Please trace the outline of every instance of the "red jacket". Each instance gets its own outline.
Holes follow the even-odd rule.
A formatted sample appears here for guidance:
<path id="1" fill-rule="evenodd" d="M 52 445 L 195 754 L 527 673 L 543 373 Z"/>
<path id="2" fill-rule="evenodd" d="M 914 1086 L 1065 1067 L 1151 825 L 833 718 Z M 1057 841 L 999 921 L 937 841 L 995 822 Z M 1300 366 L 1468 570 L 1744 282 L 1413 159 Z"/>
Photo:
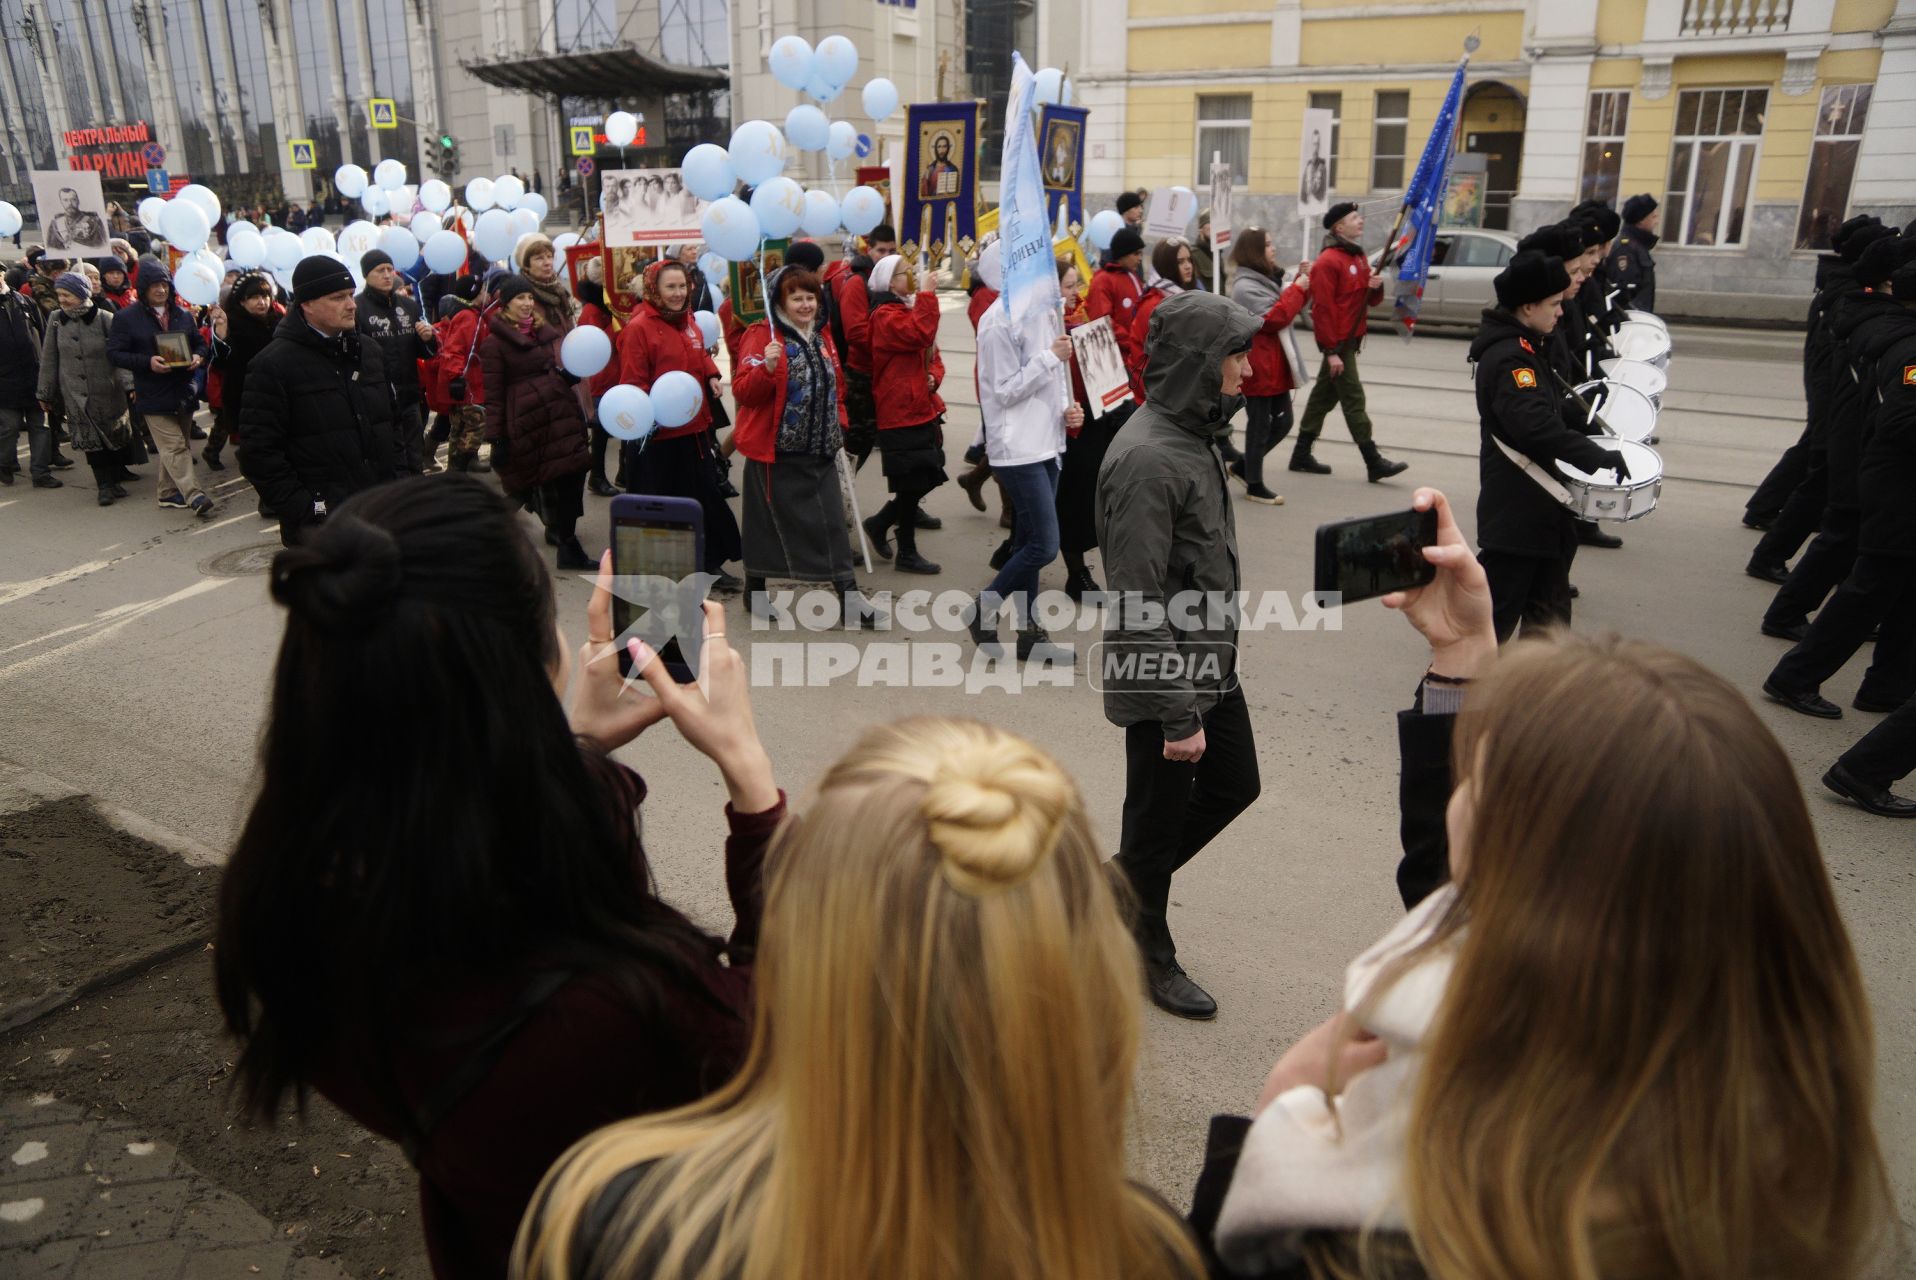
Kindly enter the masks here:
<path id="1" fill-rule="evenodd" d="M 1130 270 L 1109 263 L 1093 275 L 1086 307 L 1088 319 L 1093 321 L 1109 315 L 1116 340 L 1131 381 L 1134 398 L 1140 404 L 1144 401 L 1143 372 L 1145 358 L 1143 347 L 1132 326 L 1143 294 L 1138 279 Z"/>
<path id="2" fill-rule="evenodd" d="M 614 342 L 614 355 L 599 374 L 593 376 L 586 385 L 594 403 L 619 381 L 619 362 L 616 349 L 616 335 L 618 331 L 614 317 L 605 309 L 593 303 L 584 303 L 576 320 L 579 325 L 589 325 L 603 330 Z"/>
<path id="3" fill-rule="evenodd" d="M 914 303 L 887 303 L 870 310 L 869 326 L 873 367 L 873 388 L 880 430 L 922 425 L 942 416 L 946 406 L 936 391 L 946 372 L 936 342 L 941 313 L 937 297 L 931 293 L 919 293 Z"/>
<path id="4" fill-rule="evenodd" d="M 704 389 L 709 379 L 718 376 L 718 368 L 703 347 L 703 338 L 690 311 L 683 313 L 677 322 L 669 320 L 650 303 L 644 303 L 635 309 L 631 318 L 618 337 L 618 381 L 638 386 L 649 393 L 660 375 L 673 370 L 688 372 Z M 660 428 L 654 433 L 660 440 L 698 434 L 711 426 L 709 398 L 702 397 L 697 413 L 689 423 L 673 428 Z"/>
<path id="5" fill-rule="evenodd" d="M 1313 264 L 1311 294 L 1313 331 L 1318 348 L 1328 354 L 1347 343 L 1360 342 L 1367 332 L 1367 311 L 1383 299 L 1383 287 L 1372 290 L 1369 286 L 1371 269 L 1364 251 L 1338 242 L 1325 247 Z"/>
<path id="6" fill-rule="evenodd" d="M 716 313 L 720 323 L 722 339 L 727 351 L 731 368 L 736 372 L 740 363 L 741 342 L 745 329 L 737 319 L 729 299 L 722 302 Z"/>
<path id="7" fill-rule="evenodd" d="M 1261 328 L 1253 338 L 1250 373 L 1243 382 L 1241 393 L 1247 396 L 1274 396 L 1290 392 L 1297 386 L 1281 345 L 1282 334 L 1300 314 L 1310 296 L 1294 281 L 1284 288 L 1263 319 Z"/>
<path id="8" fill-rule="evenodd" d="M 768 372 L 762 352 L 772 340 L 771 326 L 763 321 L 743 331 L 739 345 L 744 355 L 742 362 L 734 365 L 732 387 L 738 413 L 732 439 L 739 453 L 760 463 L 775 464 L 777 429 L 786 401 L 792 342 L 786 341 L 786 354 L 779 361 L 775 372 Z M 843 367 L 829 331 L 822 335 L 822 347 L 831 360 L 839 392 L 835 409 L 842 429 L 848 423 L 843 394 Z"/>
<path id="9" fill-rule="evenodd" d="M 429 408 L 436 413 L 449 413 L 461 405 L 483 408 L 485 398 L 481 362 L 477 353 L 487 334 L 482 322 L 482 309 L 477 305 L 463 305 L 436 325 L 437 353 L 426 363 L 422 384 Z M 468 395 L 464 401 L 454 402 L 449 394 L 450 382 L 463 372 L 468 385 Z"/>
<path id="10" fill-rule="evenodd" d="M 829 281 L 834 293 L 833 301 L 846 339 L 843 357 L 848 368 L 869 376 L 874 370 L 874 353 L 871 346 L 870 319 L 871 315 L 870 296 L 866 279 L 851 270 L 848 266 Z"/>

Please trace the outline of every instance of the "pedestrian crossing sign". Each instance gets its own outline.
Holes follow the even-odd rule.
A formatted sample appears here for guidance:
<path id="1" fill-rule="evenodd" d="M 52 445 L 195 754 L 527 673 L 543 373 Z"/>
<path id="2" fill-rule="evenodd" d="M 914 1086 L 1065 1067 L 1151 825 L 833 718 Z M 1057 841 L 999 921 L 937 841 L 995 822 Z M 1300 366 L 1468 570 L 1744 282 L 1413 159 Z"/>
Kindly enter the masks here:
<path id="1" fill-rule="evenodd" d="M 370 99 L 368 104 L 371 123 L 375 129 L 396 129 L 398 121 L 395 101 L 391 99 Z"/>
<path id="2" fill-rule="evenodd" d="M 571 152 L 574 156 L 589 156 L 594 154 L 596 150 L 595 126 L 587 125 L 570 126 Z"/>
<path id="3" fill-rule="evenodd" d="M 314 170 L 317 166 L 315 141 L 311 139 L 291 139 L 289 142 L 291 167 L 297 170 Z"/>

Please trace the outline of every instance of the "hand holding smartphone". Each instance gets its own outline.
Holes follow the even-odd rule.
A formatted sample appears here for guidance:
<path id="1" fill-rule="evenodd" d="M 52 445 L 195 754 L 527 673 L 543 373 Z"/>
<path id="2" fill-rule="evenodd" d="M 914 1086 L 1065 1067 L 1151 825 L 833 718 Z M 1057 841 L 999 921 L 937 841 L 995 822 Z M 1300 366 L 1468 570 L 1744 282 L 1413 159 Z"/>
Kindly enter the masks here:
<path id="1" fill-rule="evenodd" d="M 636 494 L 617 495 L 611 503 L 612 570 L 616 585 L 613 602 L 614 635 L 622 638 L 636 624 L 645 623 L 653 612 L 663 612 L 661 628 L 651 628 L 651 639 L 673 680 L 685 685 L 696 680 L 699 653 L 684 653 L 678 635 L 703 636 L 701 618 L 678 619 L 677 612 L 687 606 L 680 585 L 699 573 L 703 564 L 703 510 L 694 499 Z M 619 656 L 621 674 L 630 676 L 632 660 L 622 641 Z"/>
<path id="2" fill-rule="evenodd" d="M 1314 590 L 1321 597 L 1335 592 L 1346 605 L 1428 585 L 1437 571 L 1423 556 L 1422 549 L 1438 543 L 1438 517 L 1434 507 L 1335 522 L 1319 526 L 1316 535 L 1316 568 Z"/>

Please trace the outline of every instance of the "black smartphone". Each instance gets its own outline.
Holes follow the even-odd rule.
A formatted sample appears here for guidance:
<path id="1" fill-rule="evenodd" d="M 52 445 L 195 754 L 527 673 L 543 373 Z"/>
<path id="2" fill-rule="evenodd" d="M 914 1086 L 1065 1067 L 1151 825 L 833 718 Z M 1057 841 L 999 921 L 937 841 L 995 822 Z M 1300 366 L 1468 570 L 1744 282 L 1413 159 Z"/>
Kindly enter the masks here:
<path id="1" fill-rule="evenodd" d="M 1422 556 L 1421 549 L 1437 542 L 1437 514 L 1434 507 L 1426 511 L 1410 510 L 1319 525 L 1316 534 L 1315 590 L 1320 597 L 1336 592 L 1344 605 L 1426 585 L 1434 580 L 1436 569 Z"/>
<path id="2" fill-rule="evenodd" d="M 652 633 L 644 637 L 659 653 L 674 681 L 691 684 L 696 678 L 697 652 L 684 653 L 678 636 L 685 635 L 695 646 L 703 642 L 703 616 L 681 616 L 700 609 L 704 593 L 693 594 L 687 585 L 703 568 L 703 511 L 694 499 L 623 493 L 611 501 L 612 570 L 615 580 L 613 611 L 614 634 L 622 639 L 635 624 Z M 633 661 L 622 641 L 619 656 L 621 673 L 630 676 Z M 644 626 L 655 614 L 660 625 L 656 629 Z"/>

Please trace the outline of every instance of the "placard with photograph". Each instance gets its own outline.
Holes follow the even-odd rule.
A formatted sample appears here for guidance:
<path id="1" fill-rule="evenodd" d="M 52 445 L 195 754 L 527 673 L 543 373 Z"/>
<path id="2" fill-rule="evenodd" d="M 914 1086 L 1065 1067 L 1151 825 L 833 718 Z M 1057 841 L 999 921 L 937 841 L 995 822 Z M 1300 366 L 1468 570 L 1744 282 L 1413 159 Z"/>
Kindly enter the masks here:
<path id="1" fill-rule="evenodd" d="M 1108 315 L 1071 330 L 1069 334 L 1093 415 L 1102 417 L 1105 412 L 1131 398 L 1129 378 Z"/>
<path id="2" fill-rule="evenodd" d="M 605 243 L 612 248 L 667 245 L 702 239 L 701 223 L 707 204 L 685 188 L 679 169 L 654 170 L 612 170 L 603 172 Z"/>
<path id="3" fill-rule="evenodd" d="M 110 253 L 106 204 L 99 172 L 90 170 L 34 170 L 29 175 L 40 222 L 48 252 L 72 258 L 106 257 Z"/>

